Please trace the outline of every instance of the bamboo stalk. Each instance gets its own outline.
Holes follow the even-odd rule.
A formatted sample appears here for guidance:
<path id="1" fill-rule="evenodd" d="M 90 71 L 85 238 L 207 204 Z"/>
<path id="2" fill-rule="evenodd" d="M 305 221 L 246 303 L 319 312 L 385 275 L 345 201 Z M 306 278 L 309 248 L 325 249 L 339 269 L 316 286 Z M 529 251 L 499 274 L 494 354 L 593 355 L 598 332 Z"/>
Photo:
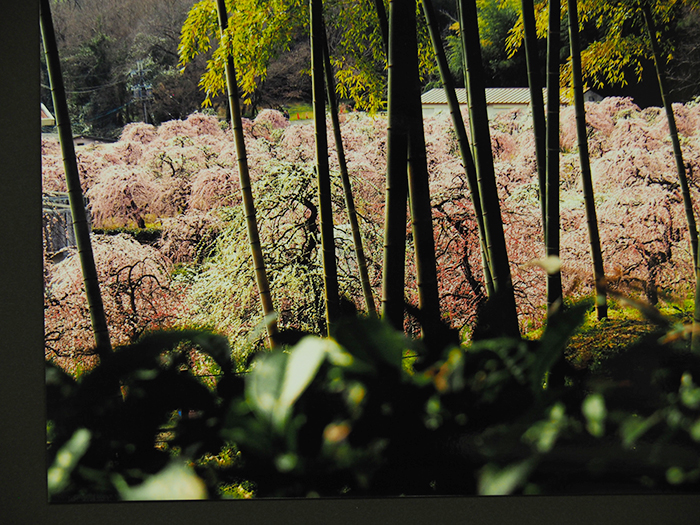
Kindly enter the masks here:
<path id="1" fill-rule="evenodd" d="M 389 34 L 387 14 L 385 9 L 383 0 L 369 0 L 374 2 L 375 9 L 378 17 L 380 29 L 382 36 L 383 44 L 384 42 L 385 51 L 388 56 L 389 40 Z"/>
<path id="2" fill-rule="evenodd" d="M 415 253 L 416 275 L 422 331 L 424 339 L 438 344 L 436 339 L 440 326 L 440 312 L 431 200 L 427 165 L 426 148 L 423 124 L 418 61 L 418 49 L 416 31 L 416 0 L 405 0 L 407 4 L 407 25 L 403 34 L 403 42 L 410 82 L 404 86 L 407 98 L 408 122 L 408 173 L 409 203 Z"/>
<path id="3" fill-rule="evenodd" d="M 561 45 L 560 40 L 560 0 L 549 0 L 549 22 L 547 48 L 547 107 L 546 136 L 546 227 L 545 232 L 546 253 L 548 257 L 559 257 L 560 251 L 560 205 L 559 184 L 560 180 L 559 165 L 559 129 L 560 117 L 559 54 Z M 547 303 L 549 311 L 561 304 L 562 298 L 561 272 L 557 271 L 547 275 Z"/>
<path id="4" fill-rule="evenodd" d="M 479 192 L 483 213 L 489 259 L 494 290 L 499 302 L 499 329 L 504 335 L 519 336 L 519 331 L 513 286 L 505 240 L 498 193 L 495 176 L 485 93 L 483 69 L 479 36 L 477 10 L 475 0 L 459 0 L 460 33 L 462 37 L 465 56 L 465 82 L 468 94 L 470 124 L 472 131 L 472 141 L 477 172 Z"/>
<path id="5" fill-rule="evenodd" d="M 339 299 L 331 198 L 330 170 L 329 166 L 324 91 L 324 72 L 323 17 L 322 0 L 310 0 L 311 48 L 311 63 L 316 153 L 316 168 L 319 202 L 319 211 L 326 311 L 327 331 L 339 316 Z"/>
<path id="6" fill-rule="evenodd" d="M 68 194 L 76 241 L 82 272 L 97 353 L 102 357 L 111 352 L 111 344 L 90 237 L 90 228 L 87 217 L 75 152 L 71 126 L 52 17 L 48 0 L 40 0 L 40 23 L 52 96 L 68 189 Z"/>
<path id="7" fill-rule="evenodd" d="M 407 106 L 405 87 L 409 81 L 408 71 L 402 49 L 402 31 L 407 25 L 410 16 L 407 12 L 404 0 L 390 0 L 389 6 L 388 81 L 387 175 L 386 182 L 384 248 L 382 298 L 381 316 L 398 330 L 403 331 L 406 227 L 406 219 L 408 187 L 407 172 L 408 161 Z"/>
<path id="8" fill-rule="evenodd" d="M 531 102 L 531 108 L 535 141 L 535 148 L 540 194 L 541 211 L 543 228 L 543 239 L 546 229 L 546 145 L 545 141 L 546 127 L 542 89 L 542 83 L 539 73 L 539 61 L 538 56 L 536 26 L 533 0 L 521 0 L 524 34 L 524 43 L 526 58 L 526 63 Z"/>
<path id="9" fill-rule="evenodd" d="M 358 264 L 358 271 L 368 314 L 374 318 L 377 314 L 376 307 L 367 268 L 367 264 L 355 206 L 352 188 L 345 155 L 338 113 L 338 105 L 335 93 L 333 70 L 331 65 L 327 39 L 324 27 L 323 36 L 324 66 L 326 89 L 332 123 L 335 142 L 348 217 L 351 227 L 354 248 Z"/>
<path id="10" fill-rule="evenodd" d="M 231 124 L 234 137 L 237 159 L 242 200 L 246 222 L 247 234 L 251 250 L 256 283 L 260 296 L 262 311 L 265 318 L 267 331 L 271 346 L 275 346 L 275 337 L 277 333 L 277 324 L 268 281 L 257 224 L 255 204 L 252 193 L 242 121 L 234 60 L 230 55 L 226 60 L 225 69 Z M 221 38 L 221 46 L 225 42 L 228 23 L 225 0 L 217 0 L 217 9 Z"/>
<path id="11" fill-rule="evenodd" d="M 493 286 L 489 262 L 482 208 L 478 190 L 478 184 L 476 168 L 463 118 L 442 42 L 432 0 L 422 0 L 423 8 L 431 39 L 436 56 L 437 63 L 456 135 L 469 190 L 479 231 L 484 277 L 488 295 L 493 295 Z"/>
<path id="12" fill-rule="evenodd" d="M 579 36 L 578 7 L 576 0 L 568 0 L 569 34 L 571 56 L 574 98 L 579 155 L 581 167 L 582 182 L 590 246 L 593 268 L 597 316 L 599 320 L 607 317 L 607 307 L 605 275 L 595 204 L 587 136 L 587 131 L 582 76 Z"/>

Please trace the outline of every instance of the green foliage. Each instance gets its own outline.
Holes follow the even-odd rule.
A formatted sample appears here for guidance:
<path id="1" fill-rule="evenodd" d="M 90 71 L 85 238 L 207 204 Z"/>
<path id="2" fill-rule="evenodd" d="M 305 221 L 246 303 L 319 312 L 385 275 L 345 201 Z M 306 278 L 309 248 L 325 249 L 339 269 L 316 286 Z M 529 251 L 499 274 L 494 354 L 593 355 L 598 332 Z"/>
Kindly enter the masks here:
<path id="1" fill-rule="evenodd" d="M 256 211 L 265 263 L 280 330 L 292 330 L 321 335 L 325 331 L 323 283 L 315 176 L 311 163 L 274 161 L 268 164 L 263 175 L 252 183 L 252 190 L 256 198 Z M 188 293 L 188 301 L 196 313 L 194 321 L 203 325 L 214 326 L 218 330 L 229 335 L 236 354 L 242 356 L 252 351 L 261 334 L 255 330 L 262 320 L 258 309 L 258 295 L 255 288 L 249 247 L 240 241 L 245 234 L 244 213 L 240 208 L 225 208 L 220 215 L 227 225 L 217 238 L 214 253 L 204 262 L 199 273 L 194 278 Z M 361 286 L 355 271 L 344 257 L 339 257 L 339 283 L 341 296 L 347 298 L 361 298 Z M 337 218 L 344 210 L 340 181 L 333 175 L 333 207 Z M 352 248 L 350 236 L 336 235 L 336 250 L 341 255 L 351 253 Z M 365 205 L 358 197 L 358 206 Z M 368 224 L 367 235 L 372 234 Z"/>
<path id="2" fill-rule="evenodd" d="M 506 41 L 513 26 L 518 20 L 520 6 L 518 0 L 479 0 L 477 3 L 481 49 L 487 86 L 519 86 L 526 83 L 525 59 L 524 53 L 510 54 L 506 48 Z M 455 22 L 450 28 L 450 32 L 446 38 L 447 47 L 446 52 L 450 69 L 458 84 L 462 84 L 464 79 L 462 39 L 459 34 L 459 23 Z"/>
<path id="3" fill-rule="evenodd" d="M 180 67 L 184 68 L 199 55 L 211 52 L 206 71 L 201 78 L 200 86 L 206 94 L 205 105 L 211 105 L 213 97 L 224 91 L 224 63 L 227 56 L 234 56 L 239 84 L 245 102 L 251 102 L 256 89 L 265 81 L 268 66 L 271 60 L 288 50 L 293 42 L 309 36 L 309 2 L 302 0 L 277 0 L 262 2 L 258 0 L 226 1 L 230 18 L 228 30 L 221 39 L 216 16 L 216 3 L 212 0 L 202 0 L 192 7 L 182 28 L 179 47 Z M 386 60 L 376 13 L 372 2 L 348 2 L 337 0 L 325 4 L 325 18 L 331 46 L 331 61 L 336 71 L 336 90 L 341 98 L 352 100 L 356 109 L 374 112 L 385 107 Z M 427 31 L 422 23 L 419 39 L 419 59 L 423 79 L 427 78 L 435 67 Z"/>
<path id="4" fill-rule="evenodd" d="M 591 40 L 587 45 L 582 44 L 581 60 L 584 82 L 596 88 L 608 86 L 624 86 L 632 82 L 641 82 L 644 64 L 652 59 L 652 52 L 645 30 L 641 6 L 646 3 L 651 8 L 661 36 L 665 61 L 671 60 L 674 54 L 674 27 L 682 17 L 683 9 L 698 10 L 698 0 L 647 0 L 640 2 L 633 0 L 624 0 L 612 2 L 603 0 L 578 0 L 580 30 Z M 511 55 L 519 49 L 523 41 L 522 14 L 512 28 L 505 44 Z M 535 2 L 535 11 L 538 38 L 545 38 L 548 18 L 547 2 Z M 571 87 L 570 59 L 562 67 L 561 81 L 567 86 Z M 566 11 L 566 5 L 562 5 L 562 17 Z"/>
<path id="5" fill-rule="evenodd" d="M 305 337 L 297 345 L 259 354 L 244 374 L 234 375 L 227 339 L 203 332 L 156 333 L 114 353 L 77 384 L 52 366 L 47 369 L 50 430 L 49 484 L 52 501 L 111 499 L 148 499 L 307 496 L 445 494 L 585 493 L 624 490 L 628 492 L 697 490 L 700 476 L 697 448 L 700 437 L 700 358 L 688 352 L 686 342 L 659 343 L 660 332 L 606 362 L 605 375 L 575 376 L 568 386 L 543 386 L 541 380 L 590 305 L 584 303 L 549 321 L 541 340 L 489 339 L 466 346 L 449 345 L 435 362 L 422 363 L 420 372 L 404 369 L 403 358 L 406 352 L 424 356 L 427 348 L 376 319 L 345 318 L 332 328 L 332 338 Z M 184 357 L 193 346 L 214 359 L 222 369 L 215 390 L 204 389 L 188 372 Z"/>
<path id="6" fill-rule="evenodd" d="M 186 458 L 199 456 L 213 448 L 217 451 L 221 444 L 205 431 L 221 408 L 213 391 L 203 386 L 190 371 L 190 353 L 197 348 L 212 358 L 222 370 L 219 385 L 231 376 L 230 349 L 225 338 L 201 330 L 152 333 L 130 346 L 117 349 L 103 358 L 99 366 L 76 382 L 57 368 L 47 363 L 46 379 L 47 383 L 48 415 L 51 431 L 49 437 L 49 493 L 52 501 L 135 499 L 175 499 L 207 496 L 202 481 L 195 476 Z M 182 454 L 174 457 L 168 450 L 181 450 Z M 173 416 L 179 410 L 182 415 Z"/>
<path id="7" fill-rule="evenodd" d="M 126 226 L 125 227 L 105 228 L 93 228 L 91 232 L 95 234 L 116 235 L 123 233 L 129 235 L 142 244 L 152 244 L 158 241 L 162 235 L 162 226 L 148 226 L 144 228 L 134 228 Z"/>
<path id="8" fill-rule="evenodd" d="M 591 310 L 587 313 L 580 328 L 570 339 L 567 344 L 566 355 L 574 367 L 596 373 L 604 370 L 606 360 L 624 352 L 636 344 L 644 337 L 664 328 L 668 330 L 667 339 L 684 338 L 687 334 L 687 329 L 692 320 L 693 304 L 691 296 L 680 306 L 676 305 L 676 301 L 658 304 L 658 316 L 651 320 L 647 319 L 640 310 L 629 304 L 629 300 L 610 299 L 607 318 L 599 321 Z"/>

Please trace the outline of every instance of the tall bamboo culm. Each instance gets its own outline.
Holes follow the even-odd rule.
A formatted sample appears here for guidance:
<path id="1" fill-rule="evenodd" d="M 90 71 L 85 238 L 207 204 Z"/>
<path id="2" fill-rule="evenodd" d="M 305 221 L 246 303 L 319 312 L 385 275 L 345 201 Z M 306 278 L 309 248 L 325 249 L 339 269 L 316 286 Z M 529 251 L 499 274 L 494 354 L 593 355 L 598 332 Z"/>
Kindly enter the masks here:
<path id="1" fill-rule="evenodd" d="M 568 0 L 569 36 L 571 54 L 572 74 L 578 145 L 581 168 L 583 190 L 593 268 L 597 316 L 599 320 L 607 317 L 607 303 L 604 265 L 600 241 L 594 195 L 588 145 L 586 120 L 583 90 L 579 36 L 578 7 L 576 0 Z"/>
<path id="2" fill-rule="evenodd" d="M 377 314 L 376 306 L 369 277 L 363 243 L 353 196 L 352 187 L 348 171 L 340 127 L 338 104 L 336 99 L 333 70 L 331 65 L 327 39 L 324 26 L 323 37 L 324 67 L 326 89 L 340 171 L 348 217 L 351 228 L 355 253 L 358 265 L 358 271 L 368 314 L 374 318 Z"/>
<path id="3" fill-rule="evenodd" d="M 472 134 L 472 143 L 477 171 L 479 194 L 482 208 L 490 267 L 494 291 L 493 299 L 499 301 L 495 312 L 498 316 L 498 331 L 504 335 L 519 337 L 519 330 L 514 292 L 506 246 L 492 154 L 479 33 L 476 0 L 458 0 L 460 29 L 465 57 L 465 84 L 467 88 L 469 109 L 469 117 Z"/>
<path id="4" fill-rule="evenodd" d="M 77 163 L 60 62 L 50 8 L 49 0 L 40 0 L 40 22 L 48 73 L 63 159 L 74 231 L 83 277 L 97 354 L 103 356 L 112 350 L 90 237 L 90 228 L 87 218 Z"/>
<path id="5" fill-rule="evenodd" d="M 271 346 L 275 346 L 275 337 L 277 333 L 277 324 L 266 271 L 257 224 L 254 200 L 252 193 L 241 115 L 235 66 L 233 59 L 230 55 L 226 60 L 225 71 L 231 123 L 235 144 L 242 200 L 246 222 L 247 233 L 251 251 L 256 282 L 260 297 L 262 312 L 265 319 L 267 331 Z M 225 0 L 217 0 L 217 9 L 222 45 L 228 40 L 227 32 L 228 22 Z"/>
<path id="6" fill-rule="evenodd" d="M 560 224 L 559 181 L 560 177 L 559 168 L 559 129 L 560 115 L 559 56 L 561 44 L 560 39 L 560 0 L 549 0 L 549 21 L 547 45 L 547 78 L 546 163 L 546 224 L 545 235 L 546 253 L 548 257 L 560 257 Z M 561 305 L 562 295 L 561 272 L 558 270 L 547 275 L 547 304 L 550 311 Z"/>
<path id="7" fill-rule="evenodd" d="M 408 183 L 407 177 L 408 159 L 408 102 L 405 88 L 410 82 L 410 75 L 403 47 L 403 33 L 410 23 L 409 3 L 402 0 L 390 0 L 389 6 L 388 49 L 388 119 L 387 142 L 387 168 L 385 202 L 384 256 L 382 278 L 382 317 L 398 330 L 403 330 L 404 312 L 405 256 Z"/>
<path id="8" fill-rule="evenodd" d="M 332 209 L 331 200 L 331 191 L 326 122 L 324 76 L 324 28 L 322 0 L 310 0 L 311 50 L 311 63 L 316 153 L 316 170 L 318 189 L 321 238 L 326 314 L 327 332 L 339 316 L 339 299 Z"/>
<path id="9" fill-rule="evenodd" d="M 486 287 L 488 296 L 493 295 L 493 287 L 490 269 L 482 209 L 478 191 L 478 184 L 476 168 L 463 118 L 455 89 L 455 85 L 448 64 L 443 45 L 432 0 L 422 0 L 423 10 L 425 16 L 434 50 L 436 55 L 436 59 L 457 139 L 460 153 L 465 172 L 479 232 L 482 257 L 482 261 Z"/>
<path id="10" fill-rule="evenodd" d="M 433 342 L 427 346 L 432 346 L 441 344 L 436 339 L 440 331 L 440 312 L 431 199 L 430 193 L 422 112 L 419 72 L 415 0 L 404 0 L 408 5 L 408 25 L 403 33 L 403 41 L 409 76 L 409 83 L 404 86 L 407 95 L 408 123 L 408 173 L 409 203 L 415 255 L 416 277 L 423 338 Z"/>
<path id="11" fill-rule="evenodd" d="M 521 0 L 527 73 L 530 95 L 536 158 L 540 195 L 541 211 L 544 239 L 546 230 L 546 126 L 542 88 L 543 84 L 540 74 L 540 63 L 538 55 L 536 25 L 533 0 Z"/>

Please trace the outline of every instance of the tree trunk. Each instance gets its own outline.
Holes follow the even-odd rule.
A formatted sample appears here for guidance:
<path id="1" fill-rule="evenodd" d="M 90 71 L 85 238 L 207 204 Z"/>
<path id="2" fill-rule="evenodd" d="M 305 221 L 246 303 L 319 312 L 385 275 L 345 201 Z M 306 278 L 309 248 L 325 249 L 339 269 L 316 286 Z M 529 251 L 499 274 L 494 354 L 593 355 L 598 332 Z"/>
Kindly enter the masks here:
<path id="1" fill-rule="evenodd" d="M 599 320 L 607 317 L 607 305 L 604 267 L 595 205 L 587 137 L 587 133 L 581 65 L 579 37 L 578 9 L 576 0 L 568 0 L 569 31 L 571 55 L 573 84 L 579 154 L 581 166 L 583 190 L 591 253 L 593 265 L 597 316 Z"/>
<path id="2" fill-rule="evenodd" d="M 231 124 L 234 137 L 237 158 L 242 200 L 246 221 L 248 238 L 252 256 L 256 282 L 260 296 L 261 305 L 267 328 L 270 344 L 274 347 L 277 328 L 274 308 L 269 287 L 257 224 L 255 206 L 253 198 L 244 137 L 234 60 L 230 55 L 226 61 L 225 72 L 227 85 Z M 221 46 L 225 41 L 228 24 L 227 13 L 224 0 L 217 0 L 217 8 L 221 37 Z"/>
<path id="3" fill-rule="evenodd" d="M 521 0 L 524 34 L 524 43 L 526 58 L 526 63 L 530 93 L 537 168 L 540 193 L 541 210 L 543 229 L 543 238 L 546 231 L 546 144 L 545 140 L 546 130 L 542 89 L 543 85 L 541 81 L 536 29 L 533 0 Z"/>
<path id="4" fill-rule="evenodd" d="M 40 23 L 55 113 L 63 159 L 74 231 L 78 250 L 97 353 L 102 357 L 111 351 L 111 345 L 90 238 L 90 227 L 88 223 L 75 153 L 72 131 L 65 94 L 60 62 L 50 8 L 49 0 L 40 0 Z"/>
<path id="5" fill-rule="evenodd" d="M 403 330 L 404 310 L 406 219 L 408 184 L 407 176 L 408 160 L 408 128 L 409 102 L 405 87 L 411 82 L 409 69 L 403 47 L 403 35 L 410 25 L 411 14 L 406 0 L 390 0 L 389 9 L 388 100 L 387 165 L 385 211 L 384 253 L 382 297 L 382 317 L 398 330 Z"/>
<path id="6" fill-rule="evenodd" d="M 493 287 L 490 270 L 482 209 L 478 191 L 478 185 L 476 168 L 470 146 L 466 129 L 455 90 L 454 82 L 449 69 L 436 18 L 432 0 L 422 0 L 423 8 L 433 46 L 436 56 L 437 63 L 456 135 L 470 193 L 479 230 L 485 284 L 489 295 L 493 295 Z"/>
<path id="7" fill-rule="evenodd" d="M 377 314 L 373 293 L 368 273 L 366 259 L 354 201 L 351 183 L 349 176 L 340 127 L 338 112 L 338 106 L 335 92 L 333 71 L 331 65 L 326 35 L 324 27 L 323 36 L 324 66 L 326 88 L 335 141 L 348 216 L 351 227 L 354 247 L 357 260 L 360 279 L 368 314 L 373 317 Z"/>
<path id="8" fill-rule="evenodd" d="M 461 33 L 465 57 L 465 83 L 468 92 L 470 124 L 472 131 L 472 141 L 475 154 L 479 191 L 486 233 L 487 247 L 494 290 L 499 306 L 497 310 L 500 319 L 492 321 L 498 324 L 498 331 L 511 336 L 519 336 L 519 332 L 514 292 L 504 234 L 492 155 L 480 45 L 476 4 L 475 0 L 459 0 Z"/>
<path id="9" fill-rule="evenodd" d="M 559 74 L 559 54 L 561 46 L 560 37 L 560 0 L 549 0 L 549 23 L 547 49 L 547 122 L 546 147 L 547 151 L 546 162 L 546 222 L 545 239 L 547 256 L 554 256 L 559 257 L 560 252 L 559 167 L 559 121 L 560 103 Z M 561 305 L 562 295 L 561 273 L 559 270 L 553 273 L 548 274 L 547 283 L 547 303 L 550 310 Z"/>
<path id="10" fill-rule="evenodd" d="M 327 332 L 330 328 L 330 325 L 338 319 L 339 313 L 339 299 L 332 209 L 330 176 L 325 109 L 324 76 L 323 13 L 322 0 L 310 0 L 311 50 L 311 61 L 316 157 L 316 168 L 319 202 L 319 210 L 326 310 Z"/>

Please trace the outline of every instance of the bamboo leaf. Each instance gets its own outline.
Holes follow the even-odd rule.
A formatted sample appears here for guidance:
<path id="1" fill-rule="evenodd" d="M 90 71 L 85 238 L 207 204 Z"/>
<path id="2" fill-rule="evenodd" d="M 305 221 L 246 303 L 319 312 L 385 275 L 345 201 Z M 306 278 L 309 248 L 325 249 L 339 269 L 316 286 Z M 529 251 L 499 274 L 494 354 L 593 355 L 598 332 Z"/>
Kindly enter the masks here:
<path id="1" fill-rule="evenodd" d="M 273 414 L 273 422 L 278 429 L 282 428 L 290 415 L 293 405 L 313 380 L 326 356 L 328 346 L 333 345 L 331 341 L 312 336 L 307 336 L 298 343 L 292 350 L 287 360 L 278 399 L 276 401 Z"/>
<path id="2" fill-rule="evenodd" d="M 549 319 L 537 351 L 537 357 L 530 376 L 531 386 L 534 392 L 541 392 L 545 377 L 556 361 L 561 357 L 569 339 L 583 322 L 585 314 L 591 306 L 591 300 L 579 302 L 568 310 L 559 310 Z"/>
<path id="3" fill-rule="evenodd" d="M 479 495 L 507 495 L 511 494 L 518 488 L 524 484 L 535 467 L 537 463 L 535 458 L 530 458 L 521 462 L 515 463 L 502 468 L 492 464 L 488 464 L 479 472 L 478 487 L 478 491 Z"/>

